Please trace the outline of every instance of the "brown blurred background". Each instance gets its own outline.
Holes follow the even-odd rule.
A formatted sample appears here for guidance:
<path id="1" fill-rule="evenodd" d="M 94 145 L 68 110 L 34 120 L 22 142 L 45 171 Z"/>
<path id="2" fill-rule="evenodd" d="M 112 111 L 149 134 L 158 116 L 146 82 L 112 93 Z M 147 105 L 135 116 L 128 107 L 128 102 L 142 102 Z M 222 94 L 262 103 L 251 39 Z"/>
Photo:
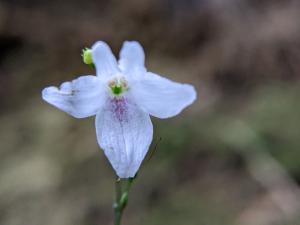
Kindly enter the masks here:
<path id="1" fill-rule="evenodd" d="M 178 81 L 195 84 L 198 92 L 198 101 L 174 119 L 162 120 L 154 119 L 155 135 L 152 148 L 158 143 L 156 151 L 150 161 L 145 162 L 131 193 L 128 207 L 125 212 L 123 225 L 300 225 L 300 84 L 300 2 L 288 0 L 128 0 L 124 1 L 18 0 L 0 0 L 0 216 L 0 225 L 110 225 L 113 219 L 112 209 L 114 173 L 96 142 L 94 123 L 94 118 L 76 120 L 42 101 L 41 90 L 46 86 L 59 84 L 83 74 L 94 74 L 93 70 L 83 64 L 80 55 L 82 48 L 91 46 L 96 40 L 103 40 L 109 43 L 116 55 L 124 40 L 139 40 L 145 49 L 147 69 Z"/>

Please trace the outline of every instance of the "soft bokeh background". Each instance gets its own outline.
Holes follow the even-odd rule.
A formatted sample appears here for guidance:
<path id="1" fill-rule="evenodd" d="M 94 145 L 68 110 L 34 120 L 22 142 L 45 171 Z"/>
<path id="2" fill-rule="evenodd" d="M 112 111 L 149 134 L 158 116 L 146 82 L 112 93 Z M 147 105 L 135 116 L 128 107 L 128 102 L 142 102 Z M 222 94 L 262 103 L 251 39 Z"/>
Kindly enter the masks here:
<path id="1" fill-rule="evenodd" d="M 300 1 L 280 0 L 127 0 L 122 1 L 21 0 L 0 0 L 0 225 L 110 225 L 113 219 L 112 209 L 114 173 L 96 142 L 93 118 L 76 120 L 42 101 L 40 94 L 42 88 L 72 79 L 82 74 L 94 74 L 93 70 L 82 63 L 80 55 L 81 49 L 100 39 L 108 42 L 116 55 L 124 40 L 139 40 L 145 48 L 148 69 L 180 82 L 194 83 L 198 92 L 198 101 L 177 117 L 166 120 L 153 119 L 156 134 L 150 152 L 158 144 L 152 159 L 145 161 L 138 178 L 130 194 L 130 201 L 125 213 L 123 225 L 300 225 L 300 83 Z"/>

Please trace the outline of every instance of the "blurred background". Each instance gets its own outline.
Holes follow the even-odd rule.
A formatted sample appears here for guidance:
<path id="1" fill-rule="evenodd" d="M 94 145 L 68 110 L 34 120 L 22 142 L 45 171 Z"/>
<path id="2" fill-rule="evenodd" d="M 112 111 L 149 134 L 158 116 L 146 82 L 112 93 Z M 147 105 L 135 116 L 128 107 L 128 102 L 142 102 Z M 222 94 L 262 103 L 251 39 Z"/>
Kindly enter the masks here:
<path id="1" fill-rule="evenodd" d="M 59 84 L 83 74 L 94 74 L 93 70 L 82 63 L 81 48 L 89 47 L 97 40 L 107 41 L 117 56 L 123 40 L 138 40 L 144 46 L 146 54 L 146 65 L 149 70 L 178 81 L 194 84 L 198 92 L 198 101 L 177 117 L 166 120 L 154 119 L 155 135 L 150 152 L 157 148 L 150 161 L 146 159 L 131 192 L 123 223 L 130 225 L 300 225 L 300 100 L 300 2 L 289 0 L 130 0 L 123 1 L 34 0 L 0 0 L 0 225 L 109 225 L 113 222 L 112 205 L 114 190 L 114 173 L 96 142 L 94 118 L 77 120 L 42 101 L 41 90 L 46 86 Z"/>

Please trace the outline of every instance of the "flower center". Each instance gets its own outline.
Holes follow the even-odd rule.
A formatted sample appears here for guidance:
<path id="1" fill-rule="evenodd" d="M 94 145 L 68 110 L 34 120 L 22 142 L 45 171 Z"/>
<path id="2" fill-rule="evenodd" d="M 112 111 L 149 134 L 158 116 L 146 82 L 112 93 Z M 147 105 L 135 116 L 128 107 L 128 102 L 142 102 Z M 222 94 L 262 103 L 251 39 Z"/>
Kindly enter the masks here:
<path id="1" fill-rule="evenodd" d="M 108 85 L 110 89 L 112 94 L 115 96 L 119 96 L 123 93 L 129 89 L 128 86 L 127 82 L 124 77 L 117 77 L 113 79 L 108 82 Z"/>

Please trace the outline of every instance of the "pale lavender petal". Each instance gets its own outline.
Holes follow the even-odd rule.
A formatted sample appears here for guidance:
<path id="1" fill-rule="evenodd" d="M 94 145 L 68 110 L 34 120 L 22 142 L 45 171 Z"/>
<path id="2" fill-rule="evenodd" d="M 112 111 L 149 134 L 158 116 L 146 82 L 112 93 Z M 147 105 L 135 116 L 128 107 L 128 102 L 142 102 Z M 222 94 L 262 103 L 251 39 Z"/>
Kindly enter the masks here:
<path id="1" fill-rule="evenodd" d="M 130 76 L 139 75 L 144 75 L 146 71 L 146 69 L 144 65 L 145 57 L 144 51 L 142 47 L 138 42 L 134 41 L 125 41 L 122 47 L 120 52 L 119 67 L 123 73 Z"/>
<path id="2" fill-rule="evenodd" d="M 92 55 L 93 61 L 96 67 L 96 75 L 104 78 L 119 73 L 118 65 L 115 57 L 112 52 L 110 48 L 106 43 L 102 41 L 97 41 L 92 47 Z"/>
<path id="3" fill-rule="evenodd" d="M 52 105 L 69 114 L 77 118 L 82 118 L 94 115 L 101 109 L 106 99 L 106 90 L 104 84 L 101 79 L 95 76 L 89 75 L 87 76 L 82 76 L 70 82 L 65 82 L 58 88 L 53 86 L 45 88 L 42 92 L 42 98 L 47 102 Z"/>
<path id="4" fill-rule="evenodd" d="M 134 177 L 140 166 L 149 148 L 153 134 L 153 127 L 149 115 L 141 110 L 135 105 L 124 98 L 118 99 L 111 99 L 101 111 L 96 114 L 96 129 L 97 139 L 100 146 L 104 151 L 105 154 L 119 177 L 124 178 Z"/>
<path id="5" fill-rule="evenodd" d="M 166 118 L 174 116 L 178 114 L 185 108 L 190 105 L 195 101 L 196 97 L 196 92 L 193 86 L 188 84 L 184 84 L 178 83 L 162 77 L 156 74 L 148 72 L 146 76 L 135 82 L 131 89 L 132 93 L 137 104 L 146 112 L 153 116 L 160 118 Z"/>

